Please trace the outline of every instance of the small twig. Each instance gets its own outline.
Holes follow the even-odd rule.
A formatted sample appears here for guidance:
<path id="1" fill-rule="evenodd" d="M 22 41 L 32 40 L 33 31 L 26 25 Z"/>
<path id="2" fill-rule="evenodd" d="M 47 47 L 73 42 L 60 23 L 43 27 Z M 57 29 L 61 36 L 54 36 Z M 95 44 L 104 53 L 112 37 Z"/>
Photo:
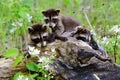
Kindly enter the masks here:
<path id="1" fill-rule="evenodd" d="M 88 23 L 91 29 L 92 29 L 92 26 L 86 13 L 84 9 L 83 8 L 83 12 Z"/>
<path id="2" fill-rule="evenodd" d="M 86 19 L 89 25 L 92 32 L 95 32 L 92 34 L 96 34 L 96 33 L 93 28 L 93 26 L 92 26 L 88 17 L 84 9 L 83 8 L 83 12 Z"/>
<path id="3" fill-rule="evenodd" d="M 117 32 L 115 37 L 115 41 L 114 50 L 114 54 L 115 64 L 116 62 L 116 53 L 117 55 L 116 51 L 117 41 L 118 32 Z"/>

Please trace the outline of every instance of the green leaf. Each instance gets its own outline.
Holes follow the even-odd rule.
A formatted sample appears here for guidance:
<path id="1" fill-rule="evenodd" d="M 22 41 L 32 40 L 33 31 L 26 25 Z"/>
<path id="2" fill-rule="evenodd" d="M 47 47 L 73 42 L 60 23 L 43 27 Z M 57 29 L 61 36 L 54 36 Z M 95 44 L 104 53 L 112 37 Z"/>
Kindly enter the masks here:
<path id="1" fill-rule="evenodd" d="M 24 74 L 20 72 L 19 72 L 15 74 L 12 80 L 18 80 L 19 76 Z"/>
<path id="2" fill-rule="evenodd" d="M 28 70 L 33 71 L 38 71 L 38 67 L 37 64 L 33 63 L 35 62 L 29 62 L 31 63 L 27 63 L 26 66 Z"/>
<path id="3" fill-rule="evenodd" d="M 7 50 L 3 56 L 6 57 L 16 57 L 19 53 L 18 49 L 16 48 L 12 48 L 8 50 Z"/>
<path id="4" fill-rule="evenodd" d="M 37 73 L 35 74 L 30 75 L 33 77 L 31 78 L 35 78 L 39 76 L 39 74 Z"/>
<path id="5" fill-rule="evenodd" d="M 16 58 L 16 61 L 15 59 L 13 66 L 14 64 L 14 68 L 16 66 L 22 61 L 23 57 L 24 56 L 20 56 Z"/>

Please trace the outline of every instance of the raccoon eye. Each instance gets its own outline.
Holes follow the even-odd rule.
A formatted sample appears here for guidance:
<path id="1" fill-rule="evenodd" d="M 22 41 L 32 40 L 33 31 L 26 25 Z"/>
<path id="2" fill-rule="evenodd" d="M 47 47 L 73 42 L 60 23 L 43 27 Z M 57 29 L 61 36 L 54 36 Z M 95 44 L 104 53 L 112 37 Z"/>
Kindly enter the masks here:
<path id="1" fill-rule="evenodd" d="M 58 19 L 54 19 L 53 17 L 52 21 L 55 23 L 59 22 L 58 21 Z"/>
<path id="2" fill-rule="evenodd" d="M 32 31 L 31 34 L 35 34 L 35 31 Z"/>
<path id="3" fill-rule="evenodd" d="M 45 19 L 45 22 L 48 23 L 49 21 L 49 19 Z"/>
<path id="4" fill-rule="evenodd" d="M 33 42 L 37 44 L 38 42 L 39 44 L 40 40 L 39 38 L 34 38 L 36 39 L 32 39 Z"/>
<path id="5" fill-rule="evenodd" d="M 76 37 L 77 40 L 87 41 L 85 37 L 77 36 L 79 37 Z"/>

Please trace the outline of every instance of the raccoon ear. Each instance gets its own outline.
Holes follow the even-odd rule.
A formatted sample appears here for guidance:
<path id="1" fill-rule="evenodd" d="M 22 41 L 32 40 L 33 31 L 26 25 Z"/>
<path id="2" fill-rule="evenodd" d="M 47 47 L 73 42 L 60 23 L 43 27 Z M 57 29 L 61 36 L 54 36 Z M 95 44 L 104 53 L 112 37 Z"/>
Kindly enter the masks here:
<path id="1" fill-rule="evenodd" d="M 43 23 L 42 28 L 47 28 L 46 24 L 44 24 Z"/>
<path id="2" fill-rule="evenodd" d="M 60 10 L 56 10 L 56 11 L 59 15 L 60 11 Z"/>
<path id="3" fill-rule="evenodd" d="M 28 32 L 31 33 L 34 31 L 32 27 L 28 27 Z"/>
<path id="4" fill-rule="evenodd" d="M 46 11 L 42 11 L 42 14 L 45 15 L 46 15 Z"/>

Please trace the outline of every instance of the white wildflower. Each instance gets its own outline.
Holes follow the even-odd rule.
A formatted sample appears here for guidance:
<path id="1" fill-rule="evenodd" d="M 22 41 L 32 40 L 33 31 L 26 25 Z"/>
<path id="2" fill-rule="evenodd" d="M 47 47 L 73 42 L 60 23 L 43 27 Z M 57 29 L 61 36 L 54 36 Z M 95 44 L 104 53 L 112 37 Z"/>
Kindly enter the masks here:
<path id="1" fill-rule="evenodd" d="M 10 33 L 14 33 L 17 29 L 18 28 L 12 28 L 10 31 Z"/>
<path id="2" fill-rule="evenodd" d="M 47 77 L 46 73 L 44 76 Z"/>
<path id="3" fill-rule="evenodd" d="M 23 20 L 24 19 L 20 18 L 19 17 L 18 22 L 23 22 Z"/>
<path id="4" fill-rule="evenodd" d="M 40 52 L 40 50 L 36 49 L 34 51 L 35 54 L 39 54 Z"/>
<path id="5" fill-rule="evenodd" d="M 118 38 L 119 39 L 120 39 L 120 35 L 116 37 Z"/>
<path id="6" fill-rule="evenodd" d="M 43 57 L 45 56 L 41 57 L 40 57 L 38 61 L 39 62 L 43 62 L 45 64 L 49 63 L 50 59 L 51 58 Z"/>
<path id="7" fill-rule="evenodd" d="M 102 41 L 104 44 L 108 44 L 109 42 L 108 38 L 107 37 L 103 37 L 102 40 Z"/>
<path id="8" fill-rule="evenodd" d="M 103 37 L 102 39 L 103 43 L 106 43 L 107 39 L 107 37 Z"/>
<path id="9" fill-rule="evenodd" d="M 120 32 L 120 30 L 119 25 L 115 25 L 109 30 L 112 31 L 113 31 L 117 33 L 118 32 Z"/>
<path id="10" fill-rule="evenodd" d="M 55 48 L 51 48 L 51 52 L 55 52 Z"/>
<path id="11" fill-rule="evenodd" d="M 46 61 L 46 57 L 43 57 L 39 58 L 38 62 L 42 62 Z"/>
<path id="12" fill-rule="evenodd" d="M 17 22 L 18 26 L 21 27 L 22 27 L 22 23 L 21 22 Z"/>
<path id="13" fill-rule="evenodd" d="M 109 41 L 107 41 L 106 44 L 107 46 L 109 43 Z"/>
<path id="14" fill-rule="evenodd" d="M 24 76 L 22 75 L 20 75 L 17 80 L 23 80 Z"/>
<path id="15" fill-rule="evenodd" d="M 22 18 L 19 18 L 17 22 L 16 22 L 19 27 L 22 27 L 23 23 L 22 24 L 23 20 Z"/>
<path id="16" fill-rule="evenodd" d="M 20 20 L 19 18 L 17 22 L 12 22 L 12 24 L 11 25 L 15 27 L 17 26 L 21 27 L 23 25 L 22 21 L 23 23 L 23 19 L 21 17 Z"/>
<path id="17" fill-rule="evenodd" d="M 11 25 L 15 27 L 16 25 L 13 21 Z"/>
<path id="18" fill-rule="evenodd" d="M 29 80 L 29 79 L 23 76 L 24 75 L 19 75 L 18 79 L 16 80 Z"/>
<path id="19" fill-rule="evenodd" d="M 107 37 L 103 37 L 102 39 L 103 41 L 107 41 Z"/>
<path id="20" fill-rule="evenodd" d="M 29 14 L 27 14 L 28 20 L 28 22 L 31 22 L 32 16 Z"/>
<path id="21" fill-rule="evenodd" d="M 47 64 L 44 66 L 45 70 L 50 70 L 51 68 L 49 64 Z"/>
<path id="22" fill-rule="evenodd" d="M 25 80 L 29 80 L 27 77 Z"/>
<path id="23" fill-rule="evenodd" d="M 28 46 L 28 49 L 31 51 L 33 51 L 35 48 L 36 47 Z"/>
<path id="24" fill-rule="evenodd" d="M 33 47 L 29 46 L 28 49 L 29 54 L 32 55 L 37 55 L 41 52 L 39 51 L 41 50 L 35 49 L 35 47 Z"/>
<path id="25" fill-rule="evenodd" d="M 114 41 L 110 42 L 113 44 L 116 42 Z"/>
<path id="26" fill-rule="evenodd" d="M 51 78 L 54 78 L 54 76 L 51 76 Z"/>
<path id="27" fill-rule="evenodd" d="M 92 34 L 95 36 L 97 35 L 95 31 L 93 29 L 90 31 L 91 33 Z"/>

